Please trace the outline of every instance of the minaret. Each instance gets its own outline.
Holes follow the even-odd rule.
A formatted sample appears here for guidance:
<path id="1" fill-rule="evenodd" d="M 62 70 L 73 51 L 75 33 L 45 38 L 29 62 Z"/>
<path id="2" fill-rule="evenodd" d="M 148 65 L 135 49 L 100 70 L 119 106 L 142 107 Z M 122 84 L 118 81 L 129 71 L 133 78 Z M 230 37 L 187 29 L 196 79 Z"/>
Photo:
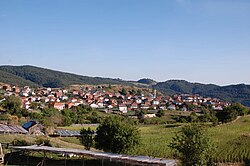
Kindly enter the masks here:
<path id="1" fill-rule="evenodd" d="M 154 89 L 154 98 L 156 98 L 156 89 Z"/>

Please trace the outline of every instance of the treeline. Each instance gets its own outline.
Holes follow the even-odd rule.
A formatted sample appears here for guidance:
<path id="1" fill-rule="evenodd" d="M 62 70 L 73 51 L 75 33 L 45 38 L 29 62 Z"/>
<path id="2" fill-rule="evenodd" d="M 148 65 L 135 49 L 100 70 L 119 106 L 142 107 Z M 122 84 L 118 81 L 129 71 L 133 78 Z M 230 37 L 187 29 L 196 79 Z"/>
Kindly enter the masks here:
<path id="1" fill-rule="evenodd" d="M 212 125 L 217 125 L 219 123 L 225 123 L 230 122 L 234 120 L 239 116 L 243 116 L 249 114 L 250 112 L 248 108 L 239 103 L 232 103 L 230 106 L 226 107 L 222 110 L 218 111 L 214 111 L 211 107 L 203 107 L 202 112 L 199 114 L 198 114 L 194 112 L 191 113 L 190 116 L 182 116 L 177 118 L 176 121 L 179 122 L 183 123 L 192 122 L 211 122 L 214 124 Z"/>
<path id="2" fill-rule="evenodd" d="M 87 123 L 100 123 L 100 122 L 103 117 L 99 112 L 88 106 L 82 105 L 76 106 L 78 107 L 73 107 L 70 109 L 65 109 L 61 111 L 59 111 L 53 108 L 48 108 L 48 107 L 37 109 L 33 111 L 28 111 L 25 109 L 21 109 L 21 101 L 20 97 L 14 96 L 10 96 L 5 99 L 7 100 L 2 101 L 0 105 L 4 111 L 5 112 L 0 115 L 0 120 L 8 121 L 10 123 L 15 123 L 15 124 L 27 122 L 25 121 L 30 120 L 35 120 L 41 123 L 47 127 L 66 126 L 76 123 L 80 124 Z M 33 103 L 33 107 L 39 107 L 38 105 L 34 104 Z"/>
<path id="3" fill-rule="evenodd" d="M 0 120 L 8 121 L 11 123 L 22 123 L 28 120 L 34 120 L 38 121 L 46 126 L 50 127 L 63 126 L 67 126 L 72 124 L 95 123 L 100 123 L 106 114 L 92 108 L 90 106 L 82 105 L 71 107 L 70 109 L 66 109 L 59 111 L 53 108 L 43 107 L 38 103 L 33 102 L 31 106 L 34 110 L 32 111 L 28 111 L 25 109 L 21 109 L 21 98 L 13 95 L 5 98 L 5 100 L 0 103 L 0 109 L 5 110 L 0 116 Z M 248 108 L 239 103 L 234 103 L 220 111 L 214 111 L 211 106 L 207 106 L 205 105 L 198 109 L 202 112 L 198 113 L 193 111 L 190 115 L 182 114 L 182 111 L 175 111 L 180 113 L 171 115 L 167 114 L 168 110 L 160 110 L 156 113 L 156 117 L 148 118 L 146 117 L 149 112 L 146 110 L 139 110 L 135 112 L 136 119 L 132 117 L 132 124 L 164 124 L 169 123 L 169 124 L 178 122 L 183 123 L 212 122 L 214 126 L 220 123 L 226 123 L 235 120 L 238 116 L 242 116 L 246 115 L 250 113 Z M 125 117 L 130 118 L 130 115 L 122 115 Z M 190 108 L 196 106 L 189 105 Z"/>
<path id="4" fill-rule="evenodd" d="M 32 66 L 0 66 L 0 75 L 3 77 L 0 77 L 0 82 L 2 82 L 17 85 L 15 84 L 26 86 L 24 85 L 37 86 L 48 87 L 55 88 L 67 86 L 74 84 L 88 84 L 92 85 L 105 84 L 113 84 L 132 85 L 132 84 L 126 81 L 124 81 L 120 79 L 115 79 L 96 77 L 91 77 L 78 75 L 69 73 L 56 71 L 48 69 Z M 9 79 L 4 79 L 4 78 L 8 78 Z"/>
<path id="5" fill-rule="evenodd" d="M 220 86 L 212 84 L 191 83 L 184 80 L 171 80 L 164 82 L 160 82 L 152 87 L 160 91 L 165 94 L 169 95 L 180 94 L 198 94 L 202 96 L 207 96 L 221 99 L 225 101 L 234 102 L 239 102 L 245 105 L 246 106 L 250 106 L 250 85 L 241 84 L 235 85 L 224 86 Z"/>

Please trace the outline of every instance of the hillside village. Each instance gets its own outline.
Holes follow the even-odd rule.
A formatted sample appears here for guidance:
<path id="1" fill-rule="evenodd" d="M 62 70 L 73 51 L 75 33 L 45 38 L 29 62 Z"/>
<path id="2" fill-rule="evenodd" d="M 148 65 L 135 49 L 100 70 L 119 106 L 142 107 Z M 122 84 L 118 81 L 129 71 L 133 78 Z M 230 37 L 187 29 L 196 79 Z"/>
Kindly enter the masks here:
<path id="1" fill-rule="evenodd" d="M 7 84 L 2 84 L 0 87 L 1 92 L 4 96 L 8 96 L 13 95 L 21 97 L 22 104 L 22 108 L 29 110 L 34 109 L 34 106 L 41 108 L 46 107 L 54 108 L 60 111 L 64 109 L 69 108 L 80 105 L 87 105 L 95 109 L 105 112 L 112 112 L 124 114 L 128 113 L 129 111 L 144 110 L 169 110 L 190 111 L 194 111 L 199 112 L 199 106 L 203 105 L 207 105 L 211 106 L 215 110 L 223 110 L 224 106 L 225 107 L 231 104 L 230 103 L 222 101 L 216 98 L 205 97 L 197 95 L 184 94 L 169 96 L 164 96 L 155 90 L 150 90 L 151 94 L 140 89 L 135 90 L 133 89 L 129 91 L 121 87 L 119 87 L 122 90 L 115 92 L 111 90 L 118 87 L 110 85 L 106 86 L 73 86 L 66 88 L 31 88 L 28 86 L 23 87 L 11 86 Z M 6 98 L 2 98 L 0 101 L 1 102 Z"/>

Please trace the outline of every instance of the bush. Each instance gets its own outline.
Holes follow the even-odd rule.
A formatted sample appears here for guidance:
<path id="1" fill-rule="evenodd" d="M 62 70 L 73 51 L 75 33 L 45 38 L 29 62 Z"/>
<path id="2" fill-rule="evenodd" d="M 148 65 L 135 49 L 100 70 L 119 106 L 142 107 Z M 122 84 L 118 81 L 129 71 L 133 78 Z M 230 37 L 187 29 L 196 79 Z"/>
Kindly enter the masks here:
<path id="1" fill-rule="evenodd" d="M 31 144 L 27 141 L 23 139 L 19 139 L 15 138 L 11 143 L 14 145 L 12 146 L 27 146 Z"/>
<path id="2" fill-rule="evenodd" d="M 37 137 L 35 141 L 36 144 L 39 145 L 47 146 L 52 147 L 52 144 L 51 144 L 49 139 L 48 138 L 38 137 Z"/>
<path id="3" fill-rule="evenodd" d="M 174 150 L 175 154 L 179 157 L 182 163 L 182 165 L 187 166 L 209 166 L 214 165 L 212 161 L 215 148 L 213 144 L 210 141 L 205 135 L 203 130 L 202 130 L 200 126 L 194 125 L 190 125 L 182 128 L 180 132 L 176 134 L 169 146 L 170 148 Z"/>

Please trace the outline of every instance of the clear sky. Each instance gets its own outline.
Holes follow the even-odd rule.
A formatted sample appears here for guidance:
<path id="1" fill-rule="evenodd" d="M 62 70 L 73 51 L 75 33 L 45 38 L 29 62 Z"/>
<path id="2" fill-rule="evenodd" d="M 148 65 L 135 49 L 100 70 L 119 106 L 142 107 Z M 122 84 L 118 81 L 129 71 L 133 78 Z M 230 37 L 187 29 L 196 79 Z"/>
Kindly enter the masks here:
<path id="1" fill-rule="evenodd" d="M 84 75 L 117 78 L 128 80 L 137 80 L 141 78 L 151 78 L 158 81 L 163 81 L 171 79 L 184 79 L 191 82 L 212 83 L 223 85 L 242 83 L 250 84 L 250 0 L 0 0 L 0 64 L 19 65 L 27 64 Z"/>

